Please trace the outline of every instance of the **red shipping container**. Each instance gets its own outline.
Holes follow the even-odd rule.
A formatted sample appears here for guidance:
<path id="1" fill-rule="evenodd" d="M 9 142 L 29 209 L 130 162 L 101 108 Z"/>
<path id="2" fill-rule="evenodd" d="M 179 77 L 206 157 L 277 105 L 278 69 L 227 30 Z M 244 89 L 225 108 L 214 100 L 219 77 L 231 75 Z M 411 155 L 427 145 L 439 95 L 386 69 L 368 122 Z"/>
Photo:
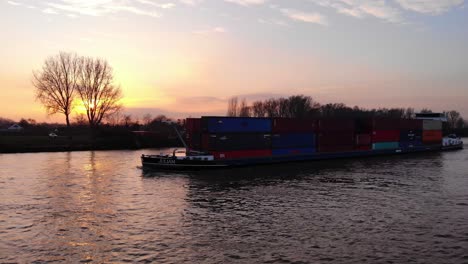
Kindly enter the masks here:
<path id="1" fill-rule="evenodd" d="M 355 120 L 353 119 L 322 119 L 318 121 L 318 127 L 319 131 L 351 131 L 355 132 Z"/>
<path id="2" fill-rule="evenodd" d="M 443 136 L 442 131 L 438 130 L 424 130 L 423 133 L 422 137 L 423 143 L 437 143 L 442 142 Z"/>
<path id="3" fill-rule="evenodd" d="M 356 119 L 356 132 L 359 133 L 368 133 L 370 134 L 373 130 L 373 119 L 371 118 L 359 118 L 361 119 Z"/>
<path id="4" fill-rule="evenodd" d="M 193 150 L 197 150 L 201 149 L 201 134 L 199 133 L 187 133 L 186 138 L 186 142 L 188 147 Z"/>
<path id="5" fill-rule="evenodd" d="M 400 130 L 422 130 L 423 128 L 423 120 L 413 119 L 401 119 L 400 122 Z"/>
<path id="6" fill-rule="evenodd" d="M 185 125 L 187 133 L 188 134 L 196 133 L 200 133 L 201 131 L 201 119 L 199 118 L 187 118 L 186 121 Z"/>
<path id="7" fill-rule="evenodd" d="M 272 150 L 268 149 L 269 150 L 250 150 L 230 151 L 219 151 L 211 152 L 215 159 L 219 160 L 220 159 L 235 159 L 250 158 L 271 157 L 272 155 Z"/>
<path id="8" fill-rule="evenodd" d="M 373 129 L 374 131 L 387 130 L 400 130 L 400 123 L 401 119 L 397 119 L 381 118 L 375 118 L 373 124 Z"/>
<path id="9" fill-rule="evenodd" d="M 380 130 L 376 131 L 373 131 L 372 137 L 372 141 L 373 143 L 386 142 L 396 142 L 400 140 L 400 131 L 398 130 Z"/>
<path id="10" fill-rule="evenodd" d="M 327 146 L 354 145 L 355 141 L 354 134 L 354 132 L 348 132 L 342 131 L 344 132 L 323 132 L 318 134 L 317 139 L 317 145 L 320 146 Z"/>
<path id="11" fill-rule="evenodd" d="M 356 137 L 356 145 L 360 146 L 363 145 L 372 145 L 371 134 L 357 134 Z"/>
<path id="12" fill-rule="evenodd" d="M 210 134 L 206 134 L 206 133 L 201 135 L 201 150 L 207 151 L 210 150 Z"/>
<path id="13" fill-rule="evenodd" d="M 358 150 L 365 151 L 372 150 L 372 145 L 358 145 L 360 146 L 356 146 L 355 149 Z"/>
<path id="14" fill-rule="evenodd" d="M 336 145 L 337 146 L 319 146 L 318 148 L 318 152 L 345 152 L 354 151 L 354 146 L 352 145 L 344 145 L 340 146 Z"/>
<path id="15" fill-rule="evenodd" d="M 307 119 L 285 118 L 275 118 L 273 119 L 272 128 L 272 132 L 275 133 L 290 133 L 311 132 L 316 132 L 318 124 L 317 125 L 317 120 Z"/>

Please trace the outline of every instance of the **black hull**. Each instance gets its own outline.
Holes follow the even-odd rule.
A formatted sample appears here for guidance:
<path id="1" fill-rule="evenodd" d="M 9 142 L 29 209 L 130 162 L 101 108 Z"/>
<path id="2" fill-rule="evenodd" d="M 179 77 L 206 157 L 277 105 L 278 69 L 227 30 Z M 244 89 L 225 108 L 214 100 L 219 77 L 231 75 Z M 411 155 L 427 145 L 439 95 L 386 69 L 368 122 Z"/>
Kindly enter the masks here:
<path id="1" fill-rule="evenodd" d="M 199 170 L 218 169 L 234 167 L 261 165 L 292 162 L 299 162 L 325 160 L 335 159 L 358 158 L 371 157 L 376 156 L 395 155 L 430 152 L 437 152 L 459 150 L 463 149 L 463 144 L 458 145 L 448 146 L 443 147 L 439 146 L 429 146 L 420 148 L 401 150 L 403 149 L 359 151 L 336 153 L 317 153 L 312 155 L 294 156 L 282 156 L 262 158 L 256 158 L 224 160 L 186 160 L 168 156 L 160 156 L 142 155 L 141 160 L 144 168 L 151 168 L 161 170 Z"/>
<path id="2" fill-rule="evenodd" d="M 149 156 L 143 155 L 141 158 L 143 167 L 150 168 L 155 168 L 165 170 L 192 170 L 225 168 L 230 166 L 222 162 L 201 160 L 182 160 L 171 157 L 159 156 Z"/>

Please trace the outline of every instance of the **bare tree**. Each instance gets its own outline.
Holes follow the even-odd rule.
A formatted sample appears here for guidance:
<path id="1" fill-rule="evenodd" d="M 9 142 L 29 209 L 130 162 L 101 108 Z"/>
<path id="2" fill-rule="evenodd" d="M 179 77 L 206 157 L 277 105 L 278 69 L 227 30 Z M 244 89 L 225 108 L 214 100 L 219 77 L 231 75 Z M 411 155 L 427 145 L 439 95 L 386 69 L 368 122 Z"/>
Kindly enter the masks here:
<path id="1" fill-rule="evenodd" d="M 152 118 L 151 114 L 148 113 L 144 115 L 142 121 L 143 121 L 143 125 L 147 126 L 151 123 L 152 119 Z"/>
<path id="2" fill-rule="evenodd" d="M 424 109 L 421 109 L 420 113 L 424 114 L 428 114 L 433 113 L 433 111 L 427 108 L 422 108 Z"/>
<path id="3" fill-rule="evenodd" d="M 126 126 L 126 127 L 131 126 L 129 125 L 133 122 L 132 117 L 129 113 L 128 115 L 124 115 L 123 117 L 122 124 Z"/>
<path id="4" fill-rule="evenodd" d="M 450 128 L 451 129 L 455 129 L 457 126 L 458 120 L 461 119 L 460 113 L 458 111 L 452 110 L 451 111 L 445 112 L 445 113 L 447 117 L 447 122 Z"/>
<path id="5" fill-rule="evenodd" d="M 122 114 L 119 110 L 119 112 L 114 112 L 116 113 L 107 116 L 106 119 L 107 123 L 113 126 L 117 126 L 120 125 L 120 121 L 124 118 L 122 118 Z"/>
<path id="6" fill-rule="evenodd" d="M 313 99 L 309 96 L 299 95 L 295 95 L 297 96 L 290 96 L 287 101 L 287 114 L 285 114 L 289 117 L 300 118 L 305 118 L 312 111 Z"/>
<path id="7" fill-rule="evenodd" d="M 244 117 L 250 117 L 251 115 L 251 110 L 249 106 L 248 106 L 245 98 L 243 98 L 239 107 L 238 111 L 237 111 L 239 116 Z"/>
<path id="8" fill-rule="evenodd" d="M 170 121 L 172 120 L 165 115 L 161 114 L 159 115 L 158 115 L 151 121 L 154 122 L 161 122 Z"/>
<path id="9" fill-rule="evenodd" d="M 77 90 L 79 77 L 81 68 L 81 60 L 75 53 L 70 53 L 60 52 L 58 55 L 50 57 L 46 60 L 41 70 L 33 73 L 33 84 L 36 89 L 36 99 L 42 103 L 49 115 L 60 113 L 65 115 L 67 127 L 70 127 L 70 122 L 69 117 L 73 108 L 73 104 L 75 97 L 75 91 Z"/>
<path id="10" fill-rule="evenodd" d="M 406 109 L 404 114 L 404 118 L 409 119 L 411 119 L 415 117 L 415 113 L 414 108 L 409 107 L 409 108 Z"/>
<path id="11" fill-rule="evenodd" d="M 84 114 L 80 113 L 81 114 L 77 114 L 74 118 L 75 122 L 73 122 L 77 125 L 81 126 L 86 125 L 87 122 L 86 117 Z"/>
<path id="12" fill-rule="evenodd" d="M 266 113 L 268 117 L 278 117 L 279 115 L 278 111 L 279 105 L 279 104 L 278 100 L 277 100 L 273 98 L 267 100 L 263 103 Z"/>
<path id="13" fill-rule="evenodd" d="M 229 116 L 233 117 L 238 116 L 238 99 L 237 97 L 233 97 L 229 99 L 228 104 L 227 116 Z"/>
<path id="14" fill-rule="evenodd" d="M 265 117 L 266 113 L 264 105 L 262 101 L 254 101 L 252 105 L 252 110 L 253 116 L 258 117 Z"/>
<path id="15" fill-rule="evenodd" d="M 113 84 L 113 76 L 112 69 L 106 60 L 89 58 L 84 58 L 83 61 L 82 69 L 79 80 L 80 85 L 78 86 L 77 90 L 85 108 L 88 121 L 91 127 L 98 126 L 104 118 L 121 110 L 122 106 L 120 103 L 122 96 L 121 88 Z"/>

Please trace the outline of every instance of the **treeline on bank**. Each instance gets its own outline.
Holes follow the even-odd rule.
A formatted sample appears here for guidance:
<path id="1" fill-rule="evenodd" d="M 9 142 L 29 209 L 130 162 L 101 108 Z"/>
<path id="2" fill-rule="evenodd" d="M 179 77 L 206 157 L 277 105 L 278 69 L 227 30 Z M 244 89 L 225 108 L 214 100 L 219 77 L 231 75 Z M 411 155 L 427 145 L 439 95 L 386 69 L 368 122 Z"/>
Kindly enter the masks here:
<path id="1" fill-rule="evenodd" d="M 79 124 L 73 123 L 68 127 L 62 124 L 38 123 L 31 119 L 24 119 L 14 124 L 18 124 L 20 128 L 16 129 L 7 129 L 14 121 L 0 117 L 0 153 L 7 153 L 35 152 L 56 151 L 95 150 L 130 149 L 152 148 L 181 146 L 182 144 L 178 138 L 173 126 L 181 130 L 183 124 L 173 123 L 169 118 L 156 118 L 144 124 L 140 124 L 138 120 L 127 120 L 127 123 L 113 124 L 105 124 L 92 128 L 85 124 Z"/>
<path id="2" fill-rule="evenodd" d="M 333 118 L 353 119 L 370 118 L 410 119 L 415 118 L 416 113 L 433 113 L 433 110 L 427 108 L 417 111 L 413 108 L 389 108 L 367 109 L 356 106 L 350 107 L 342 103 L 330 103 L 324 104 L 314 101 L 312 97 L 303 95 L 294 95 L 289 97 L 273 98 L 254 101 L 248 104 L 246 99 L 241 99 L 234 97 L 228 101 L 227 116 L 248 117 L 273 117 L 322 119 Z M 447 119 L 444 129 L 444 133 L 455 133 L 461 136 L 468 136 L 468 127 L 466 122 L 458 111 L 454 110 L 443 111 Z"/>
<path id="3" fill-rule="evenodd" d="M 77 119 L 68 127 L 63 124 L 51 123 L 38 123 L 32 119 L 22 119 L 18 122 L 0 117 L 0 153 L 85 150 L 137 149 L 144 148 L 171 147 L 182 147 L 182 143 L 179 139 L 174 129 L 175 126 L 183 134 L 185 130 L 185 120 L 174 120 L 163 115 L 153 118 L 148 114 L 141 119 L 132 118 L 129 114 L 115 118 L 95 127 L 91 127 L 83 118 Z M 343 104 L 321 104 L 314 101 L 310 96 L 296 95 L 285 98 L 274 98 L 261 101 L 257 101 L 247 104 L 245 99 L 231 98 L 228 102 L 227 116 L 258 117 L 274 117 L 307 118 L 315 119 L 322 118 L 366 118 L 373 117 L 410 119 L 415 117 L 415 108 L 391 108 L 369 109 L 357 107 L 349 107 Z M 448 121 L 444 127 L 444 134 L 454 133 L 463 137 L 468 137 L 468 127 L 459 112 L 453 111 L 445 111 Z M 21 129 L 8 129 L 12 124 L 17 124 Z M 421 109 L 419 113 L 431 113 L 431 109 Z"/>

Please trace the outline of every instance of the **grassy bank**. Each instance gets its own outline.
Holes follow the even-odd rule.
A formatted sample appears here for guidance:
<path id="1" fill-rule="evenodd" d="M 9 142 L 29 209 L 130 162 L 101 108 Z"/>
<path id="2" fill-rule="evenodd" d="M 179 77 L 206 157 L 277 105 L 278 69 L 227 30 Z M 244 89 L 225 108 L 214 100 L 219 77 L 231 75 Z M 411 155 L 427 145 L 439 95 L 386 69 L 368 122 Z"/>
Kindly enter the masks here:
<path id="1" fill-rule="evenodd" d="M 101 128 L 97 130 L 92 130 L 85 128 L 75 128 L 67 130 L 63 129 L 57 132 L 58 136 L 54 137 L 49 136 L 49 132 L 38 130 L 30 130 L 12 133 L 0 133 L 0 153 L 48 152 L 65 151 L 90 150 L 104 150 L 127 149 L 138 149 L 143 148 L 181 146 L 180 142 L 173 134 L 162 132 L 150 132 L 136 133 L 124 128 Z"/>

